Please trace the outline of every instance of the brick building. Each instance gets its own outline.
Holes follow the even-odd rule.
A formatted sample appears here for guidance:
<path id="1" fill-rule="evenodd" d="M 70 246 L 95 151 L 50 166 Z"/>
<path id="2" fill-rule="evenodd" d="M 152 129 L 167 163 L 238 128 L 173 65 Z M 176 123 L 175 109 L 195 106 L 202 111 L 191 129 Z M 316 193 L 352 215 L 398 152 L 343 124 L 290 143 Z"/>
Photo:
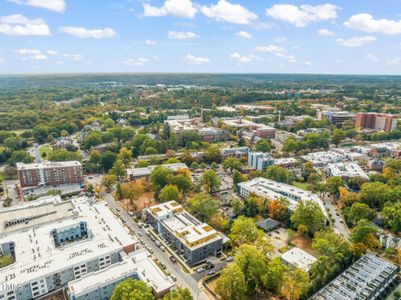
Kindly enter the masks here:
<path id="1" fill-rule="evenodd" d="M 17 163 L 17 169 L 21 187 L 27 187 L 48 186 L 66 184 L 82 184 L 84 181 L 82 164 L 77 161 L 68 161 L 64 162 L 49 162 L 25 164 L 23 163 Z"/>
<path id="2" fill-rule="evenodd" d="M 357 113 L 356 118 L 355 127 L 360 128 L 365 128 L 374 129 L 380 131 L 390 132 L 396 127 L 397 123 L 398 116 L 393 114 L 373 113 Z"/>

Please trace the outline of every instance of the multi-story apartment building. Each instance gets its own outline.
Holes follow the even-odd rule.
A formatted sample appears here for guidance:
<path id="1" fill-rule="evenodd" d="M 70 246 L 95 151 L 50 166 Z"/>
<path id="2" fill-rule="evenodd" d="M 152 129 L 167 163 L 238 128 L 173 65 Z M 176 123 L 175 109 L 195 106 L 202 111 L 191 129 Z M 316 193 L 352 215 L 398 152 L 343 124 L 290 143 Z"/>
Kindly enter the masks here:
<path id="1" fill-rule="evenodd" d="M 146 217 L 146 222 L 152 226 L 157 232 L 171 244 L 173 248 L 177 249 L 190 266 L 201 262 L 213 255 L 217 255 L 222 251 L 223 243 L 227 238 L 207 224 L 200 221 L 185 211 L 181 205 L 175 201 L 172 201 L 152 206 L 147 209 L 145 213 Z"/>
<path id="2" fill-rule="evenodd" d="M 164 123 L 170 127 L 170 131 L 174 133 L 178 136 L 185 132 L 195 132 L 199 133 L 202 137 L 204 141 L 210 142 L 214 142 L 228 139 L 229 133 L 225 130 L 220 129 L 212 127 L 208 127 L 202 122 L 202 118 L 190 118 L 186 115 L 182 115 L 180 116 L 169 116 L 167 120 Z"/>
<path id="3" fill-rule="evenodd" d="M 121 261 L 113 264 L 102 270 L 90 273 L 78 279 L 68 282 L 68 295 L 71 300 L 109 300 L 115 287 L 124 280 L 130 278 L 140 280 L 151 286 L 154 293 L 158 298 L 162 296 L 174 285 L 170 278 L 162 272 L 148 255 L 149 253 L 144 249 L 140 249 L 122 257 Z"/>
<path id="4" fill-rule="evenodd" d="M 52 186 L 66 184 L 82 184 L 84 181 L 82 164 L 77 161 L 66 161 L 64 162 L 48 162 L 24 164 L 25 163 L 17 163 L 17 168 L 20 184 L 22 188 L 27 187 Z"/>
<path id="5" fill-rule="evenodd" d="M 269 166 L 274 164 L 274 160 L 270 154 L 269 153 L 257 152 L 249 152 L 248 155 L 248 166 L 254 168 L 252 169 L 260 170 L 264 170 Z"/>
<path id="6" fill-rule="evenodd" d="M 310 298 L 312 300 L 352 300 L 367 299 L 371 300 L 384 299 L 398 286 L 399 282 L 398 274 L 399 267 L 381 258 L 370 253 L 363 256 L 356 262 L 323 288 Z"/>
<path id="7" fill-rule="evenodd" d="M 64 287 L 70 282 L 82 278 L 94 272 L 108 276 L 108 267 L 123 261 L 125 256 L 137 250 L 139 244 L 117 217 L 110 210 L 105 204 L 85 197 L 78 197 L 63 202 L 59 196 L 47 197 L 37 201 L 1 210 L 0 215 L 0 251 L 2 255 L 11 255 L 16 262 L 0 270 L 0 300 L 24 300 L 40 298 Z M 98 282 L 91 281 L 92 286 L 101 283 L 100 277 Z M 153 278 L 149 277 L 145 282 L 152 282 Z M 105 296 L 100 298 L 84 298 L 87 299 L 105 299 Z"/>
<path id="8" fill-rule="evenodd" d="M 275 128 L 267 125 L 253 122 L 246 119 L 240 118 L 228 118 L 218 119 L 214 118 L 216 119 L 212 119 L 212 122 L 216 127 L 220 121 L 223 125 L 228 128 L 234 128 L 238 130 L 243 129 L 247 131 L 252 134 L 252 137 L 267 138 L 274 138 L 276 130 Z"/>
<path id="9" fill-rule="evenodd" d="M 221 150 L 221 154 L 223 159 L 230 157 L 240 158 L 247 157 L 250 150 L 250 148 L 245 146 L 241 147 L 227 148 Z"/>
<path id="10" fill-rule="evenodd" d="M 376 130 L 381 131 L 389 132 L 395 129 L 399 116 L 391 114 L 377 113 L 357 113 L 356 118 L 355 127 L 360 128 L 367 128 Z"/>
<path id="11" fill-rule="evenodd" d="M 282 196 L 288 203 L 288 207 L 290 210 L 294 210 L 300 201 L 310 201 L 316 203 L 321 209 L 326 216 L 327 214 L 322 201 L 317 195 L 305 190 L 298 188 L 294 186 L 260 177 L 248 181 L 239 183 L 237 186 L 238 193 L 241 197 L 246 198 L 253 194 L 266 198 L 270 200 L 280 199 Z"/>
<path id="12" fill-rule="evenodd" d="M 203 140 L 212 143 L 210 142 L 215 142 L 219 141 L 226 140 L 229 138 L 229 134 L 228 131 L 212 127 L 205 127 L 198 129 L 198 133 L 202 136 Z"/>
<path id="13" fill-rule="evenodd" d="M 338 163 L 334 163 L 328 164 L 326 168 L 325 168 L 327 176 L 337 176 L 342 178 L 345 180 L 347 180 L 353 177 L 360 177 L 369 180 L 369 177 L 365 172 L 357 163 L 353 162 L 340 162 Z"/>
<path id="14" fill-rule="evenodd" d="M 277 165 L 281 166 L 285 168 L 291 168 L 295 166 L 297 162 L 296 158 L 291 157 L 275 159 L 268 153 L 259 152 L 255 152 L 249 151 L 248 154 L 248 166 L 251 168 L 262 171 L 266 170 L 269 166 L 273 165 Z"/>

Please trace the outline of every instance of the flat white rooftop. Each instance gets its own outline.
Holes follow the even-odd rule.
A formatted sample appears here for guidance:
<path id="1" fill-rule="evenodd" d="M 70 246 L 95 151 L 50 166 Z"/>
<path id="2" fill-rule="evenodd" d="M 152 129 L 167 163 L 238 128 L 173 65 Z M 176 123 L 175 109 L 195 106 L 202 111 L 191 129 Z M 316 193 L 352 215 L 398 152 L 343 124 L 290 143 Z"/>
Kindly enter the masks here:
<path id="1" fill-rule="evenodd" d="M 297 161 L 297 159 L 293 157 L 285 157 L 287 158 L 282 158 L 274 159 L 274 164 L 277 165 L 278 165 L 295 164 Z"/>
<path id="2" fill-rule="evenodd" d="M 161 166 L 165 168 L 167 168 L 173 171 L 173 172 L 177 172 L 180 169 L 188 169 L 187 165 L 183 163 L 172 163 L 174 164 L 154 165 L 150 166 L 141 168 L 132 168 L 127 170 L 127 172 L 128 176 L 139 177 L 145 176 L 149 176 L 156 167 Z"/>
<path id="3" fill-rule="evenodd" d="M 160 293 L 169 289 L 174 286 L 173 281 L 160 270 L 148 255 L 148 253 L 145 249 L 141 249 L 124 256 L 121 262 L 113 264 L 106 268 L 95 272 L 89 273 L 79 279 L 72 281 L 68 284 L 69 291 L 77 297 L 86 293 L 88 293 L 96 289 L 100 286 L 104 286 L 122 278 L 127 277 L 136 272 L 140 280 L 151 286 L 156 293 Z"/>
<path id="4" fill-rule="evenodd" d="M 357 163 L 352 162 L 348 162 L 342 163 L 343 162 L 339 163 L 328 164 L 327 169 L 327 170 L 331 176 L 348 177 L 348 178 L 355 177 L 361 177 L 367 179 L 369 179 L 368 175 L 367 175 Z"/>
<path id="5" fill-rule="evenodd" d="M 326 211 L 323 204 L 321 200 L 317 195 L 313 193 L 294 186 L 260 177 L 248 181 L 239 183 L 238 185 L 241 189 L 269 199 L 278 199 L 283 196 L 289 203 L 289 208 L 293 211 L 301 200 L 306 201 L 310 201 L 314 202 L 319 205 L 323 212 L 326 216 Z"/>
<path id="6" fill-rule="evenodd" d="M 101 256 L 120 251 L 126 246 L 135 245 L 137 241 L 128 230 L 103 202 L 96 202 L 86 197 L 77 197 L 63 203 L 59 196 L 55 196 L 27 204 L 14 208 L 7 209 L 1 217 L 3 221 L 10 215 L 14 218 L 28 216 L 40 216 L 43 211 L 51 211 L 58 207 L 57 213 L 43 217 L 39 217 L 37 221 L 22 225 L 15 231 L 2 231 L 0 235 L 0 244 L 15 242 L 15 248 L 16 262 L 10 266 L 0 269 L 0 285 L 6 283 L 22 284 L 94 259 Z M 54 229 L 76 226 L 82 221 L 86 222 L 88 230 L 91 234 L 89 238 L 74 242 L 60 247 L 56 247 L 50 233 Z"/>
<path id="7" fill-rule="evenodd" d="M 258 129 L 265 130 L 276 130 L 275 128 L 264 124 L 258 123 L 242 118 L 235 118 L 233 119 L 229 118 L 225 118 L 227 119 L 222 119 L 224 125 L 225 124 L 227 126 L 239 128 L 246 127 L 254 127 Z"/>
<path id="8" fill-rule="evenodd" d="M 192 249 L 222 238 L 222 236 L 214 229 L 209 225 L 200 221 L 183 209 L 182 206 L 175 201 L 170 201 L 162 204 L 149 207 L 148 211 L 153 215 L 161 222 L 185 244 Z"/>
<path id="9" fill-rule="evenodd" d="M 18 170 L 41 169 L 54 168 L 63 167 L 67 167 L 82 166 L 82 164 L 78 161 L 68 161 L 58 162 L 54 162 L 46 161 L 48 162 L 36 163 L 31 163 L 27 164 L 23 163 L 20 162 L 16 164 Z"/>
<path id="10" fill-rule="evenodd" d="M 281 255 L 281 259 L 283 260 L 288 264 L 292 265 L 303 270 L 303 271 L 308 272 L 310 269 L 313 263 L 317 262 L 317 258 L 313 256 L 301 249 L 297 247 L 294 247 Z"/>
<path id="11" fill-rule="evenodd" d="M 325 165 L 329 163 L 333 163 L 340 162 L 347 160 L 347 158 L 342 154 L 332 151 L 321 151 L 319 152 L 313 152 L 303 156 L 300 156 L 305 160 L 310 162 L 314 165 Z"/>

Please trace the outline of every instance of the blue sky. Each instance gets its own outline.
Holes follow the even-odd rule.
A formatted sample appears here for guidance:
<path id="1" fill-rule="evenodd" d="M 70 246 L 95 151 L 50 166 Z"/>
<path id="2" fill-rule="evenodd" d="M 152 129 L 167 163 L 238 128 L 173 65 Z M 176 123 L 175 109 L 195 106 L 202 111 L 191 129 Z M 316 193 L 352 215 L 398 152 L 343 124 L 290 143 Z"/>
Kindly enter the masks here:
<path id="1" fill-rule="evenodd" d="M 286 73 L 385 74 L 401 74 L 401 0 L 351 0 L 337 1 L 307 0 L 303 1 L 239 0 L 108 0 L 0 0 L 0 73 L 61 73 L 84 72 L 151 72 Z"/>

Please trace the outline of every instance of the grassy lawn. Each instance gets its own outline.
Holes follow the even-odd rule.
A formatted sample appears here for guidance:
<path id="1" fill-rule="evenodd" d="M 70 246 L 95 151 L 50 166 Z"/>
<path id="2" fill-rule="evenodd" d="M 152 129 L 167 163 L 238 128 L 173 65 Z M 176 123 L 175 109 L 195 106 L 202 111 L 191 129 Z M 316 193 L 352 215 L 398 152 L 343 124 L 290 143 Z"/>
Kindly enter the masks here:
<path id="1" fill-rule="evenodd" d="M 49 145 L 45 145 L 47 146 L 44 146 L 39 149 L 39 153 L 41 158 L 48 158 L 52 150 L 50 146 Z M 44 155 L 45 152 L 45 157 Z"/>
<path id="2" fill-rule="evenodd" d="M 15 130 L 9 131 L 14 133 L 18 135 L 19 135 L 25 131 L 27 130 L 25 129 L 21 129 L 19 130 Z"/>
<path id="3" fill-rule="evenodd" d="M 308 183 L 304 182 L 293 181 L 292 184 L 294 186 L 302 189 L 307 190 Z"/>
<path id="4" fill-rule="evenodd" d="M 5 255 L 0 258 L 0 268 L 6 267 L 7 266 L 13 263 L 14 261 L 13 257 L 10 255 Z"/>

